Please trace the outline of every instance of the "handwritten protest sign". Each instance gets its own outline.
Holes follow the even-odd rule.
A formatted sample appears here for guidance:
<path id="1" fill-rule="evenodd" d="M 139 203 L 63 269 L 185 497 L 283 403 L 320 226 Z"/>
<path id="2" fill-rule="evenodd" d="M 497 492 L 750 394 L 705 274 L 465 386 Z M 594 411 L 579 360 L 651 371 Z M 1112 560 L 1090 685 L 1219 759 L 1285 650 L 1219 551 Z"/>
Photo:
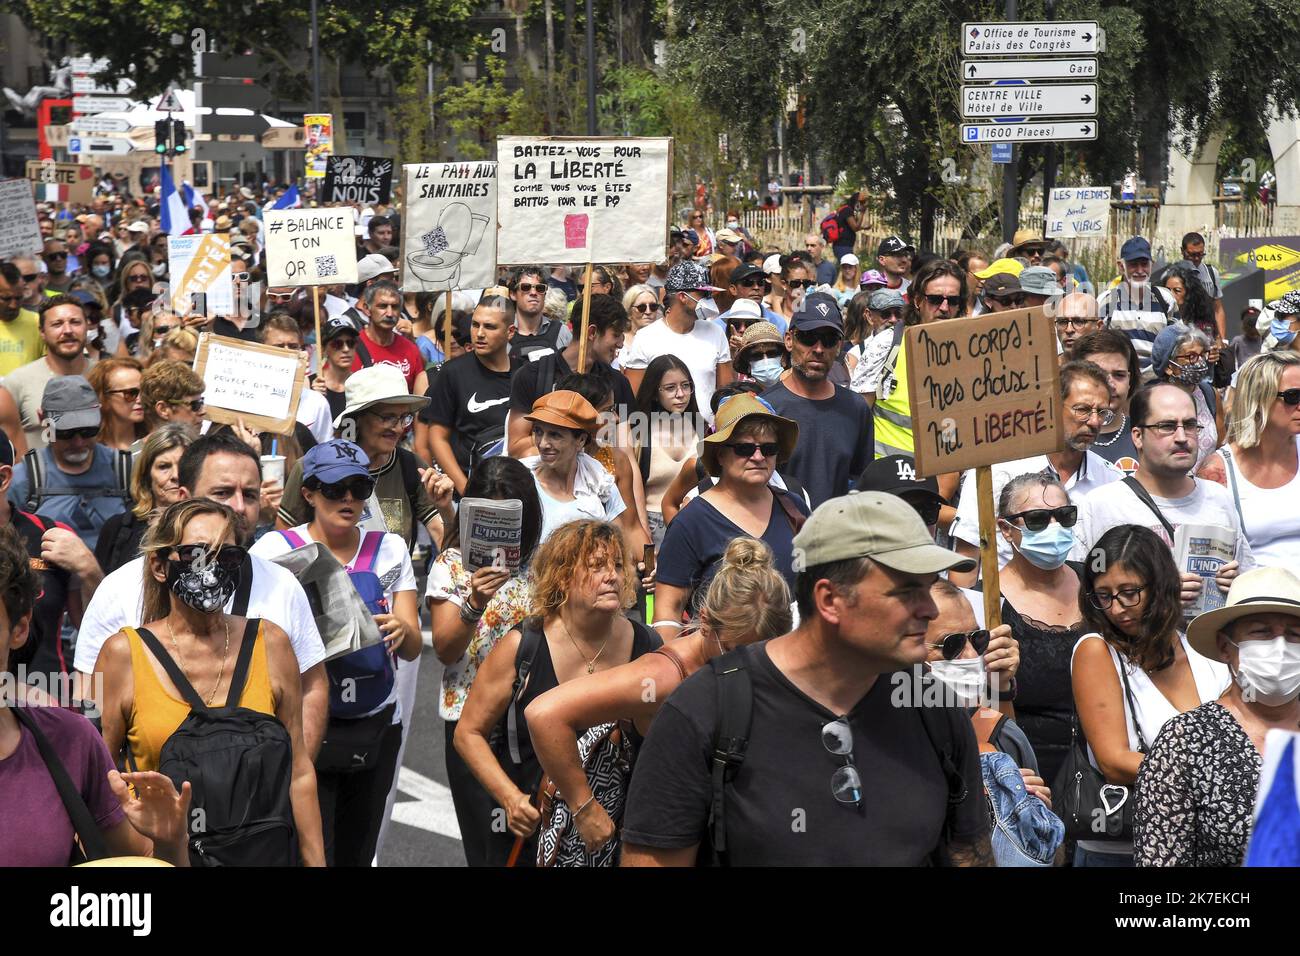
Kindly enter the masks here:
<path id="1" fill-rule="evenodd" d="M 269 286 L 307 286 L 358 283 L 354 219 L 351 209 L 345 208 L 268 210 L 263 214 L 266 233 L 267 280 Z"/>
<path id="2" fill-rule="evenodd" d="M 1061 450 L 1063 438 L 1055 329 L 1039 307 L 968 319 L 947 320 L 910 327 L 904 335 L 917 474 L 931 476 Z"/>
<path id="3" fill-rule="evenodd" d="M 306 353 L 251 343 L 238 339 L 202 333 L 193 369 L 205 382 L 206 417 L 213 422 L 232 424 L 242 421 L 255 430 L 284 434 L 292 433 L 305 378 L 307 361 Z"/>
<path id="4" fill-rule="evenodd" d="M 487 288 L 496 282 L 497 213 L 497 163 L 491 162 L 413 164 L 404 166 L 406 204 L 403 225 L 402 290 L 407 291 L 436 291 Z"/>
<path id="5" fill-rule="evenodd" d="M 168 257 L 172 311 L 180 317 L 194 313 L 212 316 L 227 316 L 235 313 L 232 279 L 230 234 L 225 232 L 198 235 L 174 236 L 168 238 Z"/>
<path id="6" fill-rule="evenodd" d="M 306 130 L 305 178 L 322 178 L 326 176 L 328 159 L 333 152 L 332 121 L 332 114 L 305 114 L 304 119 L 304 126 Z"/>
<path id="7" fill-rule="evenodd" d="M 40 252 L 43 248 L 43 242 L 38 223 L 31 181 L 24 179 L 0 180 L 0 259 Z"/>
<path id="8" fill-rule="evenodd" d="M 498 214 L 501 230 L 498 242 L 498 258 L 503 264 L 658 261 L 665 257 L 669 217 L 672 144 L 671 138 L 502 137 L 498 139 L 499 177 Z"/>
<path id="9" fill-rule="evenodd" d="M 39 161 L 29 160 L 26 165 L 26 178 L 32 182 L 36 199 L 41 201 L 89 204 L 93 201 L 93 191 L 95 179 L 93 166 L 73 163 L 56 163 L 52 161 Z"/>
<path id="10" fill-rule="evenodd" d="M 1069 239 L 1105 237 L 1109 231 L 1111 190 L 1107 187 L 1071 187 L 1051 189 L 1046 220 L 1045 236 Z"/>
<path id="11" fill-rule="evenodd" d="M 390 198 L 394 163 L 391 159 L 366 157 L 328 156 L 325 180 L 322 186 L 322 202 L 352 202 L 366 205 L 387 204 Z"/>

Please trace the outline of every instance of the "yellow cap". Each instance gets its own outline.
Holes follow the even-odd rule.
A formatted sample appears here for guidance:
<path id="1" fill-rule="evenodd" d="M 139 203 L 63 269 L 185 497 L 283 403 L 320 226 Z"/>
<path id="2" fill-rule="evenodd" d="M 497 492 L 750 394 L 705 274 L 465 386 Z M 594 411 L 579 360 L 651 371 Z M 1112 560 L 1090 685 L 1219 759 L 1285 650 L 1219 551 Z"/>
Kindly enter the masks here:
<path id="1" fill-rule="evenodd" d="M 983 270 L 975 273 L 978 278 L 987 279 L 996 274 L 1010 274 L 1018 277 L 1025 266 L 1013 258 L 1002 258 L 996 260 Z"/>

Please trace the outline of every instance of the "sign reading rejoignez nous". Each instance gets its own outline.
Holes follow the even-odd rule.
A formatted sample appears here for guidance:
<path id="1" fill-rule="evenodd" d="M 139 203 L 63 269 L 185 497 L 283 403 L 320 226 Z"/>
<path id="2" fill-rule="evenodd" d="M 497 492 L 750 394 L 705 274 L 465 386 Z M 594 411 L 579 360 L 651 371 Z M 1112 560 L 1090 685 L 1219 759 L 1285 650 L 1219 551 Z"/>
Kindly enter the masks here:
<path id="1" fill-rule="evenodd" d="M 904 333 L 908 359 L 908 383 L 917 473 L 926 477 L 1063 450 L 1063 435 L 1055 329 L 1040 306 L 974 318 L 938 321 L 911 327 Z"/>

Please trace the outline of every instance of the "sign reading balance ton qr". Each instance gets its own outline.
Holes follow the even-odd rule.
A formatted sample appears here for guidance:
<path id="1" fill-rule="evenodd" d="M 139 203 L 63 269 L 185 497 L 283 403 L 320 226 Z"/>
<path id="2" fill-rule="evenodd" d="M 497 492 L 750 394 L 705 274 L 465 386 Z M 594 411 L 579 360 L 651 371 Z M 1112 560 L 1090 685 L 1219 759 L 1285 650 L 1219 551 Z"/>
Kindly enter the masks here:
<path id="1" fill-rule="evenodd" d="M 404 167 L 406 205 L 404 205 L 401 286 L 407 293 L 486 288 L 496 283 L 497 219 L 497 162 L 466 162 L 460 163 L 411 164 Z"/>
<path id="2" fill-rule="evenodd" d="M 904 333 L 917 474 L 931 476 L 1062 450 L 1063 441 L 1055 328 L 1040 306 L 971 319 L 944 320 L 911 327 Z"/>
<path id="3" fill-rule="evenodd" d="M 263 214 L 266 233 L 267 285 L 271 287 L 352 284 L 358 283 L 354 218 L 350 208 L 269 210 Z"/>
<path id="4" fill-rule="evenodd" d="M 503 137 L 498 139 L 499 194 L 498 199 L 498 258 L 501 264 L 658 261 L 665 258 L 669 216 L 672 138 Z"/>

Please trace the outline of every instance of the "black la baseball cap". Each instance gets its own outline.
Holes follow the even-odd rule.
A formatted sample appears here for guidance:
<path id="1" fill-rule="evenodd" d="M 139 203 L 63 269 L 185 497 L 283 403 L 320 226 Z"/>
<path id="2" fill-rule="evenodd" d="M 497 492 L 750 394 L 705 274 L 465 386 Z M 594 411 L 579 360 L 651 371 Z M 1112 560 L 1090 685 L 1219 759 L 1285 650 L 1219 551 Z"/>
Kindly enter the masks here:
<path id="1" fill-rule="evenodd" d="M 859 477 L 855 491 L 877 491 L 901 496 L 915 494 L 927 495 L 943 505 L 946 501 L 939 493 L 937 480 L 933 477 L 921 479 L 916 475 L 914 458 L 904 455 L 884 456 L 870 463 Z"/>

